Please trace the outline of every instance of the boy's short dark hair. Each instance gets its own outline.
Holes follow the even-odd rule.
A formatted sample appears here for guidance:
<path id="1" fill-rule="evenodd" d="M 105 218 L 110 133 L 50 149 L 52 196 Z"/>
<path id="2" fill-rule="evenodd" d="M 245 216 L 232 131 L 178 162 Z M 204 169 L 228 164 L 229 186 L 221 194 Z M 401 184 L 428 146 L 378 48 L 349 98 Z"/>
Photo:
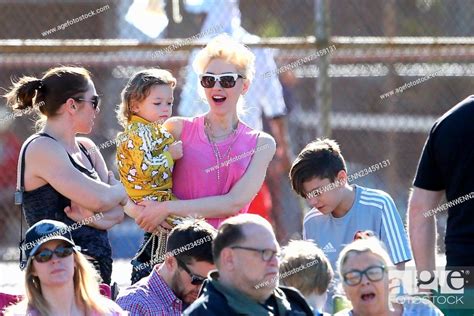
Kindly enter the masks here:
<path id="1" fill-rule="evenodd" d="M 212 243 L 216 236 L 217 230 L 209 224 L 203 220 L 190 221 L 178 225 L 172 229 L 168 237 L 166 249 L 167 253 L 170 253 L 186 264 L 191 264 L 195 261 L 203 261 L 213 264 L 214 262 L 212 251 Z"/>
<path id="2" fill-rule="evenodd" d="M 311 180 L 314 178 L 318 178 L 322 179 L 327 178 L 333 183 L 341 170 L 347 171 L 345 161 L 340 151 L 339 145 L 333 140 L 325 138 L 319 138 L 305 146 L 293 163 L 289 175 L 292 187 L 294 191 L 304 198 L 306 198 L 306 193 L 303 188 L 303 183 Z"/>

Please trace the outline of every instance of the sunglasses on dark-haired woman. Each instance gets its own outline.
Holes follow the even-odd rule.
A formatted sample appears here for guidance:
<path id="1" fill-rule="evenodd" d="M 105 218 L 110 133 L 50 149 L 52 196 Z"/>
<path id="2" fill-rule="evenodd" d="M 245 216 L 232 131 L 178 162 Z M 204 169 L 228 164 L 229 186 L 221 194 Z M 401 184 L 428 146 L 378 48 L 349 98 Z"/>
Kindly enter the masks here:
<path id="1" fill-rule="evenodd" d="M 93 108 L 95 111 L 99 111 L 100 110 L 99 105 L 100 107 L 100 97 L 98 96 L 93 96 L 91 100 L 83 99 L 85 98 L 72 97 L 72 99 L 78 102 L 86 102 L 91 103 Z"/>

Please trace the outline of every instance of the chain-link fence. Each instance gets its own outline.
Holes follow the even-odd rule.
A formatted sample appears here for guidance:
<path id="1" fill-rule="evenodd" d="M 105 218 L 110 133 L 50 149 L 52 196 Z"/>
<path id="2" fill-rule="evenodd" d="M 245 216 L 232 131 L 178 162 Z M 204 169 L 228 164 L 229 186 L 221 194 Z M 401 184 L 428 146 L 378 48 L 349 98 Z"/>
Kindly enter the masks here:
<path id="1" fill-rule="evenodd" d="M 69 64 L 84 66 L 92 72 L 96 89 L 103 97 L 102 109 L 90 136 L 99 146 L 114 138 L 120 129 L 114 114 L 114 108 L 119 102 L 121 90 L 130 76 L 137 70 L 148 67 L 159 67 L 171 70 L 178 80 L 175 98 L 174 114 L 181 113 L 183 109 L 203 106 L 198 96 L 181 103 L 185 84 L 196 84 L 188 79 L 192 70 L 189 63 L 196 41 L 200 43 L 222 31 L 231 32 L 268 61 L 274 58 L 276 64 L 257 64 L 257 72 L 252 86 L 254 90 L 245 102 L 253 107 L 266 98 L 270 108 L 283 99 L 286 105 L 291 149 L 296 155 L 306 143 L 326 133 L 339 142 L 351 173 L 388 159 L 391 166 L 354 181 L 362 185 L 385 190 L 392 195 L 401 214 L 405 216 L 408 194 L 421 150 L 430 127 L 438 116 L 471 93 L 474 73 L 474 39 L 468 36 L 474 33 L 474 21 L 471 17 L 474 1 L 456 0 L 377 1 L 365 0 L 314 0 L 224 0 L 194 1 L 150 0 L 142 7 L 129 1 L 54 1 L 0 0 L 0 88 L 9 88 L 12 78 L 28 74 L 39 76 L 50 67 Z M 0 260 L 12 259 L 18 255 L 13 249 L 19 239 L 20 213 L 12 203 L 16 179 L 16 165 L 20 145 L 33 131 L 32 116 L 13 117 L 2 100 L 0 107 Z M 286 188 L 273 192 L 275 221 L 282 223 L 281 241 L 297 236 L 301 226 L 300 204 L 288 190 L 286 180 L 276 182 Z M 116 256 L 129 257 L 136 249 L 140 235 L 138 227 L 130 221 L 111 230 L 111 238 Z M 116 170 L 114 158 L 116 148 L 104 146 L 101 150 L 110 169 Z M 314 40 L 318 27 L 329 36 L 326 42 Z M 276 85 L 268 86 L 270 80 L 277 80 Z M 318 26 L 316 20 L 329 25 Z M 271 115 L 271 110 L 264 110 L 263 114 Z"/>

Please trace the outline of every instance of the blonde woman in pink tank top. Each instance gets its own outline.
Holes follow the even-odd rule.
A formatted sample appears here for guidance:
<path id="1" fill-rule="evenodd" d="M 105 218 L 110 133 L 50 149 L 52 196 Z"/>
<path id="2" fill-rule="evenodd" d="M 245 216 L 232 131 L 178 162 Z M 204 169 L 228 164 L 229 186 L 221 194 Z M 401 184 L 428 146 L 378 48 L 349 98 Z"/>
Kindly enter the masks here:
<path id="1" fill-rule="evenodd" d="M 246 212 L 250 203 L 257 193 L 263 183 L 268 165 L 274 155 L 276 146 L 273 137 L 263 132 L 254 130 L 240 121 L 237 108 L 240 99 L 248 90 L 255 72 L 254 65 L 255 56 L 248 48 L 226 35 L 221 34 L 210 41 L 206 47 L 199 52 L 193 64 L 194 69 L 200 76 L 200 82 L 211 111 L 203 115 L 193 118 L 173 117 L 167 120 L 164 125 L 174 138 L 183 142 L 183 157 L 175 166 L 173 173 L 173 191 L 180 200 L 160 202 L 143 201 L 132 210 L 137 213 L 136 222 L 146 231 L 153 231 L 160 225 L 166 226 L 163 220 L 171 214 L 182 216 L 203 217 L 216 228 L 227 217 Z"/>

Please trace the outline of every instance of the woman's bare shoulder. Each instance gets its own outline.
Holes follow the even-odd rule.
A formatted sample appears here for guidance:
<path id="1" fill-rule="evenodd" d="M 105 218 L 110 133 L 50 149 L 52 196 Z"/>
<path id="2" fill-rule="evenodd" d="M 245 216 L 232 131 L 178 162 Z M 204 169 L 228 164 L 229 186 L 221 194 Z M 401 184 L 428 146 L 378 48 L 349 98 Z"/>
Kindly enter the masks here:
<path id="1" fill-rule="evenodd" d="M 190 122 L 194 119 L 191 117 L 187 117 L 175 116 L 167 119 L 163 124 L 167 129 L 169 125 L 170 126 L 181 126 L 186 122 Z"/>
<path id="2" fill-rule="evenodd" d="M 176 116 L 175 117 L 171 117 L 164 122 L 163 125 L 165 128 L 167 130 L 172 134 L 174 138 L 178 140 L 181 138 L 181 134 L 184 124 L 189 121 L 193 119 L 192 118 Z"/>
<path id="3" fill-rule="evenodd" d="M 259 134 L 257 143 L 257 147 L 259 148 L 264 147 L 269 149 L 275 151 L 276 147 L 276 143 L 274 137 L 269 134 L 265 132 L 260 131 Z"/>
<path id="4" fill-rule="evenodd" d="M 60 143 L 53 139 L 48 137 L 38 137 L 30 142 L 27 149 L 27 155 L 32 155 L 36 157 L 40 156 L 41 157 L 48 157 L 57 156 L 62 154 L 66 154 L 66 150 L 64 148 Z M 23 151 L 28 142 L 28 140 L 22 145 L 22 151 Z"/>
<path id="5" fill-rule="evenodd" d="M 86 149 L 94 148 L 96 146 L 94 142 L 94 141 L 89 138 L 85 137 L 76 137 L 76 140 L 80 143 L 85 146 Z"/>

